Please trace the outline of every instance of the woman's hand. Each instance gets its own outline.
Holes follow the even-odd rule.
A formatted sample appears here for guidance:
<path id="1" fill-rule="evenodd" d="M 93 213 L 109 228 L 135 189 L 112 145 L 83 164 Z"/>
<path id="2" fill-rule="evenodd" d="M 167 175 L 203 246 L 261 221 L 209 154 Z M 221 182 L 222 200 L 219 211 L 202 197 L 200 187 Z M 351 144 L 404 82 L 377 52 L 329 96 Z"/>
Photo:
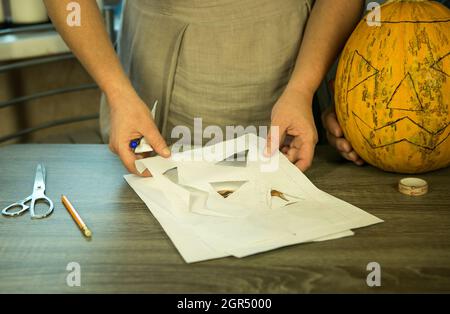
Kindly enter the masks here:
<path id="1" fill-rule="evenodd" d="M 146 141 L 151 145 L 155 152 L 164 157 L 170 157 L 170 152 L 165 141 L 161 135 L 152 117 L 151 112 L 147 106 L 134 91 L 123 93 L 108 97 L 108 101 L 111 109 L 111 121 L 110 140 L 109 147 L 114 153 L 118 154 L 124 165 L 130 173 L 132 173 L 145 176 L 150 176 L 149 171 L 139 174 L 135 166 L 135 161 L 141 157 L 135 155 L 129 145 L 131 140 L 143 137 L 145 137 Z"/>
<path id="2" fill-rule="evenodd" d="M 279 127 L 279 136 L 277 140 L 272 138 L 272 132 L 269 133 L 267 143 L 267 153 L 272 155 L 278 148 L 294 164 L 302 171 L 306 171 L 311 166 L 314 154 L 315 147 L 318 141 L 318 137 L 312 110 L 312 103 L 313 97 L 312 93 L 304 92 L 288 87 L 277 102 L 272 111 L 271 128 Z"/>
<path id="3" fill-rule="evenodd" d="M 165 157 L 171 155 L 151 116 L 151 112 L 135 92 L 127 76 L 124 71 L 108 35 L 102 16 L 95 1 L 83 0 L 78 1 L 81 8 L 86 14 L 80 27 L 71 27 L 67 22 L 67 13 L 66 6 L 68 1 L 52 0 L 44 0 L 51 20 L 62 37 L 101 89 L 107 96 L 110 107 L 111 115 L 110 146 L 111 150 L 119 155 L 122 161 L 129 172 L 138 174 L 133 161 L 140 157 L 134 154 L 129 146 L 131 140 L 144 136 L 157 153 Z M 148 171 L 142 175 L 150 175 Z"/>
<path id="4" fill-rule="evenodd" d="M 363 166 L 364 162 L 357 154 L 353 149 L 349 141 L 345 139 L 343 132 L 338 122 L 334 107 L 330 107 L 323 113 L 322 118 L 323 123 L 325 128 L 327 132 L 327 138 L 329 142 L 333 147 L 337 149 L 340 154 L 346 159 L 353 162 L 359 166 Z"/>

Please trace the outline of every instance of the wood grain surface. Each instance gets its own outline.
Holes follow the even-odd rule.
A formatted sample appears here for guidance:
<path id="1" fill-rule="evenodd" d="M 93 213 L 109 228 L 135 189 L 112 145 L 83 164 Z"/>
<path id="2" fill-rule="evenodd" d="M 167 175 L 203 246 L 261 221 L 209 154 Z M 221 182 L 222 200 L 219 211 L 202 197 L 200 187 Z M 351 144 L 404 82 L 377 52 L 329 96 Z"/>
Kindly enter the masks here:
<path id="1" fill-rule="evenodd" d="M 0 149 L 0 208 L 31 194 L 36 164 L 43 161 L 47 169 L 47 194 L 55 203 L 55 213 L 45 220 L 31 220 L 28 213 L 18 218 L 0 217 L 0 293 L 25 292 L 50 293 L 168 292 L 175 293 L 286 293 L 321 292 L 450 292 L 450 168 L 419 176 L 429 181 L 430 193 L 418 198 L 405 196 L 397 192 L 396 185 L 402 175 L 383 172 L 369 166 L 357 167 L 343 161 L 328 147 L 318 147 L 313 168 L 306 174 L 318 187 L 383 219 L 384 223 L 356 231 L 356 236 L 327 242 L 297 245 L 241 259 L 226 258 L 189 265 L 184 262 L 154 217 L 121 176 L 126 173 L 117 157 L 110 153 L 106 145 L 13 145 Z M 93 232 L 92 240 L 85 239 L 60 201 L 61 194 L 66 194 Z M 369 288 L 366 283 L 368 262 L 377 262 L 381 265 L 382 287 Z M 81 287 L 70 287 L 66 284 L 67 266 L 71 261 L 81 264 Z"/>

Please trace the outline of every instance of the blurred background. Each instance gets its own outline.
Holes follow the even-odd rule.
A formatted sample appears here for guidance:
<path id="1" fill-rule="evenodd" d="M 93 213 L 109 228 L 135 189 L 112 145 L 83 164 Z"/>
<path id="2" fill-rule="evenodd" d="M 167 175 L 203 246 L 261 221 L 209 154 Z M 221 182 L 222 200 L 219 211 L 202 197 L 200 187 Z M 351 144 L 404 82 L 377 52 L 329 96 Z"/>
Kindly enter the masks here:
<path id="1" fill-rule="evenodd" d="M 101 93 L 90 77 L 70 52 L 49 21 L 42 0 L 0 0 L 0 146 L 16 143 L 101 143 L 98 122 L 99 105 Z M 123 0 L 96 0 L 103 13 L 107 28 L 114 43 L 120 28 L 120 19 Z M 319 117 L 321 113 L 331 102 L 330 82 L 334 76 L 333 68 L 315 96 L 315 112 L 322 141 L 324 137 Z M 441 2 L 449 6 L 449 0 L 441 0 Z"/>
<path id="2" fill-rule="evenodd" d="M 0 0 L 0 146 L 15 143 L 101 143 L 98 122 L 99 103 L 101 94 L 94 82 L 74 57 L 48 20 L 44 4 L 41 0 Z M 96 0 L 102 10 L 112 41 L 115 41 L 120 24 L 121 0 Z"/>

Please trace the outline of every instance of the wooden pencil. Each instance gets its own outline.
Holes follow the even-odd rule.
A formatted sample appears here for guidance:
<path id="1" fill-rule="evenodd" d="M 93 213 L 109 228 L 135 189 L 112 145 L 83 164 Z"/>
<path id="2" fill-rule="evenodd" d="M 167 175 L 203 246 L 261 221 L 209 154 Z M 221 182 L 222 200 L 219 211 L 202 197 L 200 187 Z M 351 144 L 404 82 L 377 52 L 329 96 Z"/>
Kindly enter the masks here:
<path id="1" fill-rule="evenodd" d="M 92 233 L 82 219 L 71 203 L 65 195 L 62 195 L 61 200 L 65 207 L 72 217 L 82 232 L 86 237 L 91 237 Z"/>

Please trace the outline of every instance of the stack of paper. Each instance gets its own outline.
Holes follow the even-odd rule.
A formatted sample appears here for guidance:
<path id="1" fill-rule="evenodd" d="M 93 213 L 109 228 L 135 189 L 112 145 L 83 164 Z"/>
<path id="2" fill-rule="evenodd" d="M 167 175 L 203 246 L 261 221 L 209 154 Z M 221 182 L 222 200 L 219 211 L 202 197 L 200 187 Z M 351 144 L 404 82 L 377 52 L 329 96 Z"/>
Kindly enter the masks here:
<path id="1" fill-rule="evenodd" d="M 125 179 L 146 204 L 173 242 L 185 261 L 189 263 L 228 256 L 242 257 L 290 245 L 307 242 L 328 240 L 353 235 L 352 229 L 363 227 L 383 221 L 363 211 L 318 189 L 292 164 L 280 152 L 270 158 L 264 157 L 263 151 L 265 140 L 250 133 L 239 138 L 207 147 L 174 154 L 168 159 L 156 157 L 141 160 L 136 163 L 139 171 L 149 170 L 154 177 L 144 178 L 133 175 L 126 175 Z"/>

